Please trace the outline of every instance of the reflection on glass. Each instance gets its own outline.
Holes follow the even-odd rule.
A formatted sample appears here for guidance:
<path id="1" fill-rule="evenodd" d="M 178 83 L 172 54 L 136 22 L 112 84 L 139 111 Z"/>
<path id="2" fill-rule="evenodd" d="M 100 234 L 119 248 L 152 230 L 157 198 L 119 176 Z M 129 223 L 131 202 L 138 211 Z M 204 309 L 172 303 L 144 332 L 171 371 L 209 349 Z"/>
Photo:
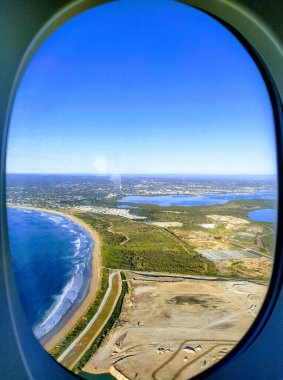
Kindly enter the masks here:
<path id="1" fill-rule="evenodd" d="M 8 146 L 7 195 L 9 233 L 13 263 L 22 303 L 35 335 L 46 349 L 63 365 L 87 378 L 88 374 L 104 373 L 105 378 L 131 379 L 187 379 L 221 360 L 240 340 L 252 324 L 264 300 L 272 270 L 276 221 L 277 184 L 273 116 L 267 90 L 257 67 L 243 47 L 225 28 L 205 14 L 178 3 L 165 1 L 123 1 L 100 6 L 79 15 L 59 28 L 39 49 L 23 76 L 14 105 Z"/>

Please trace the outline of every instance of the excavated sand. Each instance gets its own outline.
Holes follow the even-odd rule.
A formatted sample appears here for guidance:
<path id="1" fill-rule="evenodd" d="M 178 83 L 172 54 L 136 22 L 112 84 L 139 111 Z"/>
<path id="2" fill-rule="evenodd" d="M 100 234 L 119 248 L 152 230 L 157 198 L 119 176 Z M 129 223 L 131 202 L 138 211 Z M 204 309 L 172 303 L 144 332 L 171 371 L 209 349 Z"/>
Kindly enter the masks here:
<path id="1" fill-rule="evenodd" d="M 84 370 L 93 373 L 112 372 L 117 378 L 134 380 L 161 379 L 187 379 L 207 368 L 224 357 L 243 336 L 254 320 L 263 301 L 267 288 L 266 286 L 244 281 L 196 280 L 173 279 L 168 277 L 162 278 L 148 278 L 129 272 L 127 276 L 129 280 L 130 292 L 126 297 L 121 315 L 114 327 L 99 349 L 86 365 Z"/>

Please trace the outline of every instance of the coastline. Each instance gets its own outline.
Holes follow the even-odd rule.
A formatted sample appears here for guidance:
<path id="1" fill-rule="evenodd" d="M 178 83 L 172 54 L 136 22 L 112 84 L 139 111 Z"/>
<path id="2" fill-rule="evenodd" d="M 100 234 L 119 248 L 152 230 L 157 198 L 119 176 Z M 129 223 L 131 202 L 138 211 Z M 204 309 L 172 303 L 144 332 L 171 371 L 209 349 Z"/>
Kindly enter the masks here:
<path id="1" fill-rule="evenodd" d="M 101 278 L 100 274 L 101 266 L 101 257 L 100 252 L 101 242 L 98 233 L 94 230 L 86 223 L 74 215 L 70 214 L 67 212 L 27 206 L 6 206 L 13 208 L 32 209 L 30 210 L 40 211 L 61 216 L 66 218 L 77 224 L 88 232 L 94 242 L 94 247 L 92 253 L 92 275 L 90 279 L 89 288 L 84 300 L 78 305 L 74 305 L 74 309 L 67 313 L 58 324 L 58 327 L 56 327 L 43 337 L 41 343 L 47 351 L 51 350 L 73 327 L 76 323 L 83 315 L 86 312 L 99 288 Z"/>

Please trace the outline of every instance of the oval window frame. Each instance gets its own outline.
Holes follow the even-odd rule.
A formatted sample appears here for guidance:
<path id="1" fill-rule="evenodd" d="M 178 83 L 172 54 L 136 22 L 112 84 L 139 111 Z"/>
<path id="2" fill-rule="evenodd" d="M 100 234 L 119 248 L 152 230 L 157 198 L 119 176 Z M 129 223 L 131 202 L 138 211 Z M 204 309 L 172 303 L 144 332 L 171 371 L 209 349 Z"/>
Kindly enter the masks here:
<path id="1" fill-rule="evenodd" d="M 25 319 L 18 297 L 11 266 L 7 233 L 5 193 L 5 165 L 7 134 L 12 106 L 20 80 L 28 63 L 37 49 L 52 32 L 63 23 L 86 9 L 106 3 L 112 0 L 90 0 L 69 2 L 65 0 L 58 1 L 44 6 L 44 0 L 31 2 L 31 11 L 38 8 L 38 3 L 45 7 L 43 14 L 33 15 L 27 12 L 26 20 L 30 19 L 36 22 L 27 27 L 27 38 L 16 43 L 18 50 L 11 53 L 15 64 L 10 70 L 11 74 L 2 90 L 3 99 L 0 125 L 2 138 L 1 151 L 0 195 L 2 201 L 0 206 L 1 218 L 1 248 L 2 260 L 0 284 L 0 298 L 3 304 L 1 316 L 1 325 L 7 326 L 4 336 L 9 348 L 16 350 L 16 358 L 12 362 L 12 367 L 5 362 L 6 356 L 1 354 L 1 360 L 4 365 L 3 375 L 8 379 L 38 378 L 45 379 L 71 379 L 77 377 L 61 367 L 43 350 L 33 335 Z M 273 273 L 267 295 L 263 305 L 255 321 L 239 344 L 221 361 L 195 377 L 195 379 L 213 379 L 236 378 L 235 371 L 235 364 L 243 362 L 247 349 L 257 342 L 257 338 L 272 324 L 272 320 L 279 318 L 280 310 L 280 303 L 283 297 L 282 290 L 283 266 L 281 222 L 282 218 L 282 201 L 280 196 L 283 184 L 282 167 L 283 160 L 282 153 L 282 134 L 283 118 L 282 114 L 283 92 L 283 76 L 280 72 L 283 65 L 282 47 L 279 36 L 268 25 L 268 18 L 262 20 L 259 9 L 252 11 L 246 5 L 251 1 L 199 0 L 179 0 L 179 2 L 193 6 L 207 13 L 218 20 L 235 35 L 246 48 L 256 63 L 265 81 L 272 103 L 275 121 L 277 152 L 278 184 L 278 216 L 276 250 Z M 266 7 L 266 1 L 258 0 L 262 7 Z M 278 330 L 279 336 L 283 337 L 283 332 L 282 328 Z M 256 377 L 263 380 L 267 377 Z M 21 56 L 26 49 L 25 55 Z M 48 367 L 48 371 L 43 370 Z"/>

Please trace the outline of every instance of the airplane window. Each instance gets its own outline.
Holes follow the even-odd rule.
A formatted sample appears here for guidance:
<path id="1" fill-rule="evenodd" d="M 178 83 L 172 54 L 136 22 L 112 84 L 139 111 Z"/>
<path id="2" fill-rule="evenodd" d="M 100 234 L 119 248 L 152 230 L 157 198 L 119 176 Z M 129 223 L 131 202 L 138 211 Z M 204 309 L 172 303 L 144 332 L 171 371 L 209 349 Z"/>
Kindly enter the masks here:
<path id="1" fill-rule="evenodd" d="M 22 303 L 34 334 L 46 350 L 62 365 L 85 379 L 92 379 L 99 373 L 101 379 L 188 379 L 221 361 L 241 340 L 254 322 L 264 300 L 272 274 L 277 215 L 277 171 L 274 117 L 268 91 L 257 65 L 236 37 L 216 20 L 198 10 L 170 0 L 146 1 L 121 0 L 85 11 L 59 27 L 38 49 L 23 75 L 14 103 L 9 133 L 7 156 L 7 189 L 8 229 L 13 266 Z"/>

